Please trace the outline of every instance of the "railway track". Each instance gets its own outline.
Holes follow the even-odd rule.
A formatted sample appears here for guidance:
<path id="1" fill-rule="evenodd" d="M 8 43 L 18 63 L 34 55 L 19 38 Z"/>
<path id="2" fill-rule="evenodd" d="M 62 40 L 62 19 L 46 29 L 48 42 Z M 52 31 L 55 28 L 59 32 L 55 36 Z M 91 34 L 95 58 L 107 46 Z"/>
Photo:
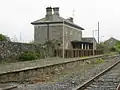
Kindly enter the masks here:
<path id="1" fill-rule="evenodd" d="M 116 89 L 116 90 L 120 90 L 120 82 L 119 84 Z"/>
<path id="2" fill-rule="evenodd" d="M 120 83 L 119 85 L 120 81 L 120 59 L 119 61 L 109 67 L 103 71 L 101 72 L 97 75 L 92 78 L 84 83 L 85 84 L 80 85 L 72 90 L 120 90 Z"/>
<path id="3" fill-rule="evenodd" d="M 118 65 L 119 65 L 117 68 L 119 67 L 120 68 L 119 62 L 120 64 L 120 61 L 118 61 L 120 58 L 120 57 L 114 57 L 116 58 L 111 58 L 107 60 L 102 64 L 99 66 L 100 65 L 96 65 L 91 68 L 89 67 L 90 68 L 85 68 L 84 70 L 79 73 L 74 74 L 74 76 L 73 76 L 69 78 L 68 78 L 62 82 L 53 83 L 51 84 L 52 83 L 48 84 L 25 84 L 13 83 L 15 82 L 11 83 L 7 83 L 11 85 L 15 85 L 18 87 L 10 90 L 85 90 L 83 89 L 90 90 L 115 90 L 115 89 L 102 89 L 97 88 L 98 86 L 96 85 L 98 84 L 93 81 L 96 81 L 97 83 L 97 79 L 99 78 L 111 70 L 112 68 L 117 66 Z M 117 88 L 118 86 L 118 89 L 117 90 L 119 90 L 118 82 L 116 84 L 115 83 L 115 88 Z M 100 73 L 99 72 L 102 71 L 103 69 L 104 71 Z M 120 76 L 120 70 L 119 72 L 119 78 Z M 107 68 L 108 69 L 104 70 L 105 68 Z M 98 73 L 100 74 L 96 75 L 96 74 Z M 94 77 L 93 76 L 95 75 L 97 76 Z M 91 78 L 90 80 L 90 77 L 92 77 L 94 78 Z M 89 80 L 86 82 L 84 81 Z M 106 67 L 108 67 L 110 68 L 108 68 Z M 80 70 L 79 68 L 78 70 Z M 119 82 L 120 80 L 118 80 Z M 78 86 L 79 85 L 81 86 Z M 75 88 L 76 87 L 78 88 Z"/>

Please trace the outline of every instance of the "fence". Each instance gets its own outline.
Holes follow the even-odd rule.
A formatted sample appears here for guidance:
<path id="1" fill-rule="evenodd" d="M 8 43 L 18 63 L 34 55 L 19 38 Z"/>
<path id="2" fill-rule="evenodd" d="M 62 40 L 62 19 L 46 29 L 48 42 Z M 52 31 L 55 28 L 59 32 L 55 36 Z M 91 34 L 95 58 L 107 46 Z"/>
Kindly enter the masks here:
<path id="1" fill-rule="evenodd" d="M 67 58 L 80 57 L 89 56 L 93 55 L 93 50 L 91 49 L 92 50 L 88 50 L 74 49 L 65 49 L 64 53 L 65 51 L 64 57 Z M 62 55 L 63 51 L 62 49 L 58 49 L 60 50 L 55 50 L 54 55 L 57 57 L 62 57 L 63 53 Z M 94 50 L 94 55 L 98 55 L 103 54 L 102 50 Z"/>

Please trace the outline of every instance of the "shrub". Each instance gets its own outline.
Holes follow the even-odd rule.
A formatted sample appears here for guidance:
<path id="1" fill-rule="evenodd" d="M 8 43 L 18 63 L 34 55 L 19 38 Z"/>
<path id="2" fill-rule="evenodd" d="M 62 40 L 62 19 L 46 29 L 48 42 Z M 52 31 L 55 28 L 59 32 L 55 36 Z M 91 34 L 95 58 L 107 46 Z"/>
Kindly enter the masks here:
<path id="1" fill-rule="evenodd" d="M 95 63 L 98 64 L 99 63 L 103 63 L 104 61 L 104 60 L 100 58 L 101 59 L 97 59 Z"/>
<path id="2" fill-rule="evenodd" d="M 38 53 L 32 52 L 25 52 L 21 54 L 19 58 L 20 61 L 28 61 L 38 59 L 40 55 Z"/>
<path id="3" fill-rule="evenodd" d="M 94 64 L 97 64 L 104 63 L 104 60 L 102 58 L 98 58 L 100 59 L 97 59 L 91 62 Z"/>
<path id="4" fill-rule="evenodd" d="M 112 52 L 116 52 L 118 50 L 114 47 L 111 47 L 110 50 Z"/>
<path id="5" fill-rule="evenodd" d="M 10 41 L 10 38 L 2 34 L 0 34 L 0 41 Z"/>

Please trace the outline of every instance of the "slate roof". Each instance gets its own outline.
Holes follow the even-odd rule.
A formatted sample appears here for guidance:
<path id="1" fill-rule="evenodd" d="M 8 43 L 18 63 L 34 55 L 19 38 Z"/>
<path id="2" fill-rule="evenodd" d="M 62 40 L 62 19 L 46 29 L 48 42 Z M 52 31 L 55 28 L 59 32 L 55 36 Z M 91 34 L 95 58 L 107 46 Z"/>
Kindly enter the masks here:
<path id="1" fill-rule="evenodd" d="M 74 27 L 79 29 L 83 30 L 85 29 L 77 25 L 72 22 L 71 22 L 68 20 L 58 16 L 57 18 L 53 18 L 51 19 L 53 20 L 48 20 L 46 17 L 35 21 L 30 23 L 34 25 L 43 24 L 54 24 L 63 23 L 64 20 L 64 24 L 66 24 Z M 52 16 L 54 17 L 54 15 Z"/>
<path id="2" fill-rule="evenodd" d="M 83 37 L 82 40 L 84 42 L 88 42 L 93 43 L 93 38 L 95 42 L 97 42 L 95 38 L 91 37 Z"/>

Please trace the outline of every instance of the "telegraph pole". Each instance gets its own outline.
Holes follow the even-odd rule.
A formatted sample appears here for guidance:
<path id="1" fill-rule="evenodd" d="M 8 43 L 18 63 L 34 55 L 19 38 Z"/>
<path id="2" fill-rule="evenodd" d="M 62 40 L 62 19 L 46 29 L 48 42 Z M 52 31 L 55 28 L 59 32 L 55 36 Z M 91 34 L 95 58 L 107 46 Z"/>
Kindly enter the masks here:
<path id="1" fill-rule="evenodd" d="M 63 21 L 63 54 L 62 52 L 63 55 L 62 56 L 64 60 L 65 47 L 65 41 L 64 32 L 65 34 L 64 25 L 64 18 Z"/>
<path id="2" fill-rule="evenodd" d="M 94 29 L 93 31 L 93 57 L 94 55 Z"/>
<path id="3" fill-rule="evenodd" d="M 99 43 L 99 21 L 98 23 L 98 45 Z"/>
<path id="4" fill-rule="evenodd" d="M 21 31 L 20 33 L 20 42 L 22 42 Z"/>

